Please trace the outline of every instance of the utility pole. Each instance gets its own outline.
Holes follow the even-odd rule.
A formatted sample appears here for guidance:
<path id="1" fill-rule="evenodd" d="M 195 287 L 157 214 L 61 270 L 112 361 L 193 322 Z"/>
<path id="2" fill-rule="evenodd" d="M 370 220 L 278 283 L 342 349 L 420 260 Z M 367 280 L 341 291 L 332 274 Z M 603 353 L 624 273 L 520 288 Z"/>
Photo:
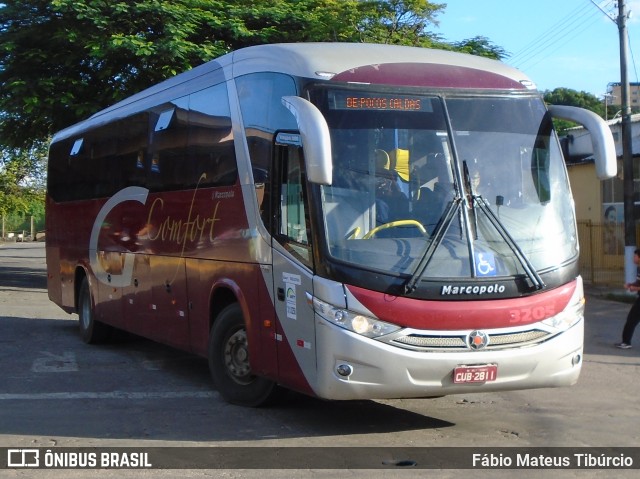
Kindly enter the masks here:
<path id="1" fill-rule="evenodd" d="M 628 44 L 627 40 L 628 36 L 626 26 L 627 14 L 624 0 L 618 0 L 618 6 L 619 12 L 617 20 L 619 33 L 622 104 L 622 121 L 621 125 L 622 133 L 623 169 L 624 213 L 625 249 L 625 283 L 634 283 L 636 276 L 636 267 L 633 262 L 633 256 L 636 246 L 636 230 L 634 210 L 634 173 L 632 147 L 630 93 L 627 68 Z"/>

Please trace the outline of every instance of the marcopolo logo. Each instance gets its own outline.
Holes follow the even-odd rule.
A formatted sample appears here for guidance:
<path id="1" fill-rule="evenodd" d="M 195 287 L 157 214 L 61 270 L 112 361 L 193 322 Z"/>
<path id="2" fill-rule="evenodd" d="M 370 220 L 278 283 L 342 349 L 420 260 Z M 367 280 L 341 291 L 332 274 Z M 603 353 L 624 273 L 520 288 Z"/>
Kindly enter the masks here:
<path id="1" fill-rule="evenodd" d="M 504 293 L 506 289 L 506 285 L 502 285 L 495 283 L 497 284 L 485 285 L 443 285 L 440 293 L 442 296 L 453 295 L 473 295 L 496 294 Z"/>

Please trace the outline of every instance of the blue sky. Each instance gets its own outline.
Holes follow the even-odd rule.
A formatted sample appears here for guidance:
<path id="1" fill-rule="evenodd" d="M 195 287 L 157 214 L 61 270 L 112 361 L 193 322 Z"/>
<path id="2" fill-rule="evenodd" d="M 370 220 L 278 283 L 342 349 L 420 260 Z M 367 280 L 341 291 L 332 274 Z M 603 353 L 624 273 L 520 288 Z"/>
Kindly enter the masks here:
<path id="1" fill-rule="evenodd" d="M 507 51 L 511 56 L 504 59 L 506 63 L 521 70 L 535 82 L 540 90 L 550 90 L 561 87 L 588 92 L 600 97 L 606 92 L 608 82 L 620 82 L 620 65 L 618 28 L 615 22 L 618 12 L 617 2 L 613 0 L 594 0 L 601 10 L 588 0 L 432 0 L 436 3 L 447 3 L 447 8 L 437 18 L 440 25 L 432 30 L 449 42 L 458 41 L 476 36 L 484 36 Z M 630 39 L 629 62 L 629 82 L 640 82 L 640 0 L 626 0 L 627 11 L 631 11 L 631 18 L 626 22 Z M 604 14 L 609 13 L 614 20 Z"/>

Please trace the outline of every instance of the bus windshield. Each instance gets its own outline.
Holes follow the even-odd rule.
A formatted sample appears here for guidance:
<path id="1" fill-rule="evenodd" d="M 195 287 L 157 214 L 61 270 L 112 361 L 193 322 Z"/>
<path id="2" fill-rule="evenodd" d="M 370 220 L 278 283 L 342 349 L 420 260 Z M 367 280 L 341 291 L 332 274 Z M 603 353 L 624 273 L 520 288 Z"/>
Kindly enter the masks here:
<path id="1" fill-rule="evenodd" d="M 423 279 L 530 276 L 535 285 L 538 272 L 554 269 L 576 258 L 578 248 L 571 194 L 561 151 L 542 100 L 534 96 L 440 95 L 366 90 L 316 89 L 311 96 L 326 116 L 331 135 L 333 160 L 333 184 L 321 187 L 323 221 L 330 257 L 360 268 Z"/>

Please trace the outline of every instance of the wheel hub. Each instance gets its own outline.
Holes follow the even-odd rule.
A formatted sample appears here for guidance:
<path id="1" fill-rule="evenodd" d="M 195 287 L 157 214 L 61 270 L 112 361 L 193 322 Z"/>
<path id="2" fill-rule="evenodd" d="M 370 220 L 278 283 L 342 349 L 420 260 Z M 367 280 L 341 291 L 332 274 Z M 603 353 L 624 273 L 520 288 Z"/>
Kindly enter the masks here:
<path id="1" fill-rule="evenodd" d="M 224 351 L 224 360 L 226 368 L 230 375 L 236 382 L 244 384 L 249 383 L 252 378 L 249 362 L 248 343 L 245 330 L 239 330 L 230 336 L 226 343 Z"/>

